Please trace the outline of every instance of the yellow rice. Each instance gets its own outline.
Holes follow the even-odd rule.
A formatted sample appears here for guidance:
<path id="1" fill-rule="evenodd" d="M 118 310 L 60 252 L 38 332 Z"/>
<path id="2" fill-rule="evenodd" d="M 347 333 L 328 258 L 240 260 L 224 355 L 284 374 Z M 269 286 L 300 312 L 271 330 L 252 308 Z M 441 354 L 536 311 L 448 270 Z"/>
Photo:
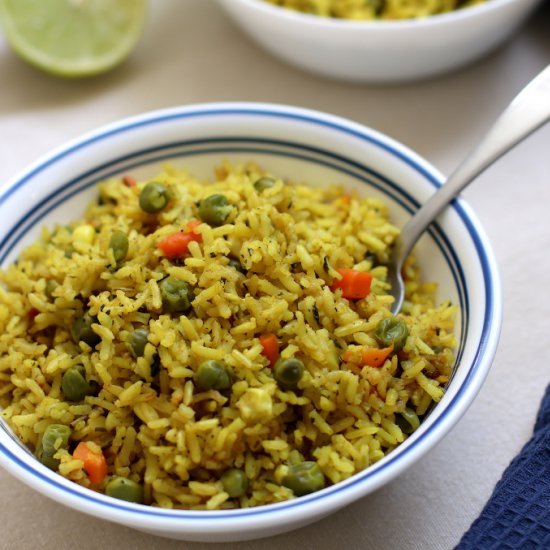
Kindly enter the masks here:
<path id="1" fill-rule="evenodd" d="M 482 3 L 488 0 L 263 0 L 265 1 L 286 8 L 318 16 L 357 20 L 402 19 L 420 18 L 448 12 Z"/>
<path id="2" fill-rule="evenodd" d="M 157 215 L 143 213 L 137 201 L 145 180 L 130 188 L 117 178 L 99 184 L 99 202 L 89 205 L 83 218 L 70 224 L 43 229 L 40 240 L 23 251 L 17 261 L 0 274 L 0 403 L 6 420 L 23 443 L 36 452 L 47 425 L 59 422 L 72 428 L 70 447 L 57 451 L 60 475 L 101 492 L 112 475 L 130 478 L 144 486 L 145 503 L 166 508 L 219 509 L 263 505 L 295 497 L 281 482 L 290 466 L 305 460 L 317 462 L 328 484 L 336 483 L 374 464 L 406 439 L 401 419 L 416 427 L 431 406 L 441 398 L 453 366 L 455 305 L 434 303 L 436 284 L 422 282 L 412 260 L 406 265 L 407 299 L 400 315 L 410 332 L 402 352 L 391 355 L 380 368 L 343 361 L 343 354 L 378 345 L 373 333 L 379 321 L 391 315 L 385 264 L 398 231 L 388 220 L 388 207 L 379 199 L 349 195 L 340 187 L 325 189 L 276 179 L 275 185 L 259 194 L 252 185 L 264 172 L 253 164 L 234 166 L 227 164 L 216 169 L 214 182 L 205 182 L 169 166 L 154 179 L 170 188 L 172 198 L 167 208 Z M 213 193 L 223 193 L 235 207 L 222 227 L 199 226 L 202 242 L 192 242 L 182 261 L 169 261 L 158 248 L 159 240 L 197 218 L 197 202 Z M 281 358 L 300 357 L 306 370 L 296 391 L 283 390 L 276 384 L 258 337 L 265 333 L 277 334 Z M 158 282 L 168 274 L 194 285 L 193 308 L 185 315 L 163 313 Z M 372 290 L 366 298 L 351 302 L 329 288 L 338 268 L 352 268 L 373 274 Z M 71 451 L 79 440 L 92 442 L 101 448 L 108 465 L 108 479 L 94 487 Z M 205 359 L 222 360 L 233 372 L 231 391 L 200 390 L 195 383 L 196 368 Z M 74 365 L 84 365 L 88 379 L 98 382 L 99 392 L 76 403 L 65 400 L 61 387 L 62 374 Z M 93 329 L 101 340 L 95 348 L 71 340 L 71 323 L 86 307 L 98 320 Z M 219 477 L 229 468 L 243 469 L 250 484 L 245 496 L 230 498 Z M 108 244 L 114 228 L 128 233 L 130 246 L 126 260 L 117 266 Z M 150 333 L 143 357 L 133 358 L 125 342 L 132 329 L 146 325 Z M 246 271 L 245 275 L 228 265 L 229 256 L 238 259 Z M 45 291 L 48 279 L 59 283 L 49 298 Z M 150 370 L 157 355 L 160 360 L 160 373 Z"/>

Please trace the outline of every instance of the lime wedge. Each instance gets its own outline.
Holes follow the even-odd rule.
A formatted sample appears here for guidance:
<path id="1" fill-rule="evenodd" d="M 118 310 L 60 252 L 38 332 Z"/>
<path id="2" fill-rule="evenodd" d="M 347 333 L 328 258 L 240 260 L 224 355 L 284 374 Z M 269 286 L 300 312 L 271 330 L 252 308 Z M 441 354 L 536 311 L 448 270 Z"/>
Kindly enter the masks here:
<path id="1" fill-rule="evenodd" d="M 95 75 L 109 70 L 117 65 L 129 55 L 140 36 L 146 16 L 146 0 L 0 0 L 0 22 L 5 32 L 7 40 L 16 53 L 30 63 L 51 74 L 67 77 L 81 77 Z"/>

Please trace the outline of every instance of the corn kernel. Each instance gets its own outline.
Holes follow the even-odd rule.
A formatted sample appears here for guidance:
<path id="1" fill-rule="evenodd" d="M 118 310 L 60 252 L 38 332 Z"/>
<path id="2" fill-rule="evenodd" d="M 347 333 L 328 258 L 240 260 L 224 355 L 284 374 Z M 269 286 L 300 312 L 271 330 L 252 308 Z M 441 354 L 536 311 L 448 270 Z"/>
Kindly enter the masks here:
<path id="1" fill-rule="evenodd" d="M 89 224 L 82 224 L 75 228 L 72 235 L 73 243 L 74 248 L 79 252 L 83 252 L 87 251 L 94 241 L 95 237 L 95 230 L 93 226 Z"/>

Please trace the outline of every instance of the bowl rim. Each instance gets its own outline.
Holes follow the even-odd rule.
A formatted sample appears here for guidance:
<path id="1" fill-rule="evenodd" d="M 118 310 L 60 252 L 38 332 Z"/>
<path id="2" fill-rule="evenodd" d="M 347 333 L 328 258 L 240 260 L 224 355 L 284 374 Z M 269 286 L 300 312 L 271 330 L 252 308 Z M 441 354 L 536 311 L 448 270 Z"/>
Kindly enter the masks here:
<path id="1" fill-rule="evenodd" d="M 274 504 L 242 509 L 216 511 L 170 510 L 129 503 L 110 498 L 84 488 L 50 471 L 33 459 L 29 464 L 13 453 L 2 441 L 7 437 L 7 443 L 13 438 L 2 422 L 0 433 L 0 463 L 15 476 L 45 495 L 64 504 L 77 504 L 79 509 L 97 517 L 127 524 L 131 519 L 137 527 L 163 528 L 170 532 L 195 531 L 199 528 L 192 523 L 210 521 L 209 528 L 227 532 L 250 527 L 248 520 L 254 517 L 271 525 L 288 523 L 284 513 L 291 509 L 305 517 L 329 513 L 338 501 L 338 509 L 366 494 L 363 488 L 366 482 L 370 492 L 396 477 L 437 443 L 467 410 L 488 374 L 498 343 L 502 318 L 502 304 L 500 280 L 498 269 L 491 246 L 480 223 L 471 208 L 461 199 L 456 199 L 451 207 L 457 211 L 475 242 L 486 279 L 485 289 L 487 305 L 480 342 L 463 383 L 432 426 L 401 453 L 391 454 L 381 461 L 346 480 L 311 495 Z M 197 104 L 158 110 L 123 119 L 83 135 L 45 155 L 10 181 L 0 191 L 0 207 L 5 199 L 28 183 L 42 171 L 95 143 L 146 126 L 182 118 L 191 119 L 224 115 L 269 117 L 288 120 L 297 120 L 345 134 L 378 146 L 407 164 L 436 188 L 445 180 L 434 167 L 416 153 L 390 137 L 366 126 L 341 117 L 309 109 L 277 104 L 249 102 L 226 102 Z"/>
<path id="2" fill-rule="evenodd" d="M 518 2 L 520 0 L 487 0 L 487 2 L 443 13 L 420 18 L 388 20 L 355 20 L 324 17 L 297 11 L 269 3 L 262 0 L 217 0 L 222 3 L 229 3 L 240 2 L 250 9 L 256 10 L 266 16 L 283 18 L 289 23 L 309 25 L 315 28 L 325 30 L 329 29 L 383 31 L 397 31 L 401 32 L 405 29 L 415 30 L 420 29 L 424 30 L 428 27 L 450 24 L 457 22 L 465 22 L 478 15 L 484 15 L 501 7 Z M 535 4 L 542 0 L 534 0 Z"/>

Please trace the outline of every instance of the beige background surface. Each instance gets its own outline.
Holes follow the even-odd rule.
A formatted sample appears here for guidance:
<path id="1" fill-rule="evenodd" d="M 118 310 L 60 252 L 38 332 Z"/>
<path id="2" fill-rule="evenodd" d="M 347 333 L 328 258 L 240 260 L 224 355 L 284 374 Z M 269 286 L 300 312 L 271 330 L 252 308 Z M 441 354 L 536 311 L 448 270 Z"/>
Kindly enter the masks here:
<path id="1" fill-rule="evenodd" d="M 485 59 L 454 74 L 419 83 L 390 87 L 340 84 L 309 76 L 274 60 L 241 35 L 210 0 L 152 0 L 152 12 L 143 38 L 130 61 L 111 74 L 84 82 L 61 81 L 39 73 L 12 56 L 0 35 L 0 182 L 4 182 L 40 155 L 96 126 L 151 109 L 197 102 L 225 100 L 252 100 L 278 102 L 314 108 L 348 117 L 380 130 L 410 146 L 447 174 L 458 162 L 516 92 L 550 61 L 550 3 L 546 3 L 512 41 Z M 261 541 L 223 545 L 234 550 L 275 549 L 452 549 L 481 509 L 505 467 L 530 436 L 539 401 L 550 378 L 548 329 L 550 253 L 550 130 L 549 125 L 531 137 L 490 170 L 464 194 L 477 213 L 492 240 L 501 271 L 504 290 L 504 323 L 500 347 L 492 370 L 474 405 L 445 439 L 429 455 L 394 482 L 340 512 L 310 527 Z M 82 515 L 42 497 L 0 469 L 0 547 L 4 549 L 200 549 L 207 545 L 164 540 Z"/>

